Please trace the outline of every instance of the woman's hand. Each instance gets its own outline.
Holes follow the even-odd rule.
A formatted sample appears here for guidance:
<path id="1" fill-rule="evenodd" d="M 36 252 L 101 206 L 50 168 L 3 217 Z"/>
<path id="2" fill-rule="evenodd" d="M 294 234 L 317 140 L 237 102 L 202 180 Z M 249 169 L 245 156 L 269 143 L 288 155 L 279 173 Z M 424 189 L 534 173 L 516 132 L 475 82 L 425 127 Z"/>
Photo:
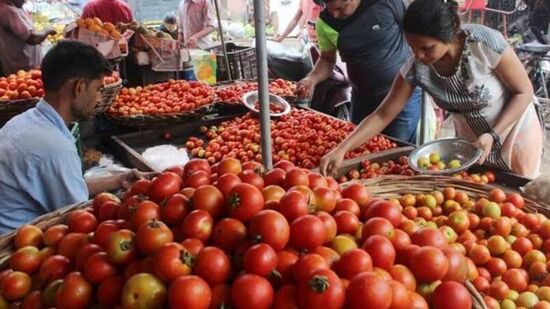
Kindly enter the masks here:
<path id="1" fill-rule="evenodd" d="M 489 155 L 490 155 L 494 141 L 492 135 L 488 133 L 485 133 L 480 136 L 476 142 L 474 142 L 474 146 L 481 149 L 482 150 L 482 154 L 479 160 L 479 164 L 483 164 L 486 160 Z"/>
<path id="2" fill-rule="evenodd" d="M 321 158 L 320 163 L 319 169 L 321 174 L 326 176 L 330 175 L 334 175 L 337 170 L 343 162 L 346 151 L 340 148 L 342 147 L 337 147 L 327 154 Z"/>

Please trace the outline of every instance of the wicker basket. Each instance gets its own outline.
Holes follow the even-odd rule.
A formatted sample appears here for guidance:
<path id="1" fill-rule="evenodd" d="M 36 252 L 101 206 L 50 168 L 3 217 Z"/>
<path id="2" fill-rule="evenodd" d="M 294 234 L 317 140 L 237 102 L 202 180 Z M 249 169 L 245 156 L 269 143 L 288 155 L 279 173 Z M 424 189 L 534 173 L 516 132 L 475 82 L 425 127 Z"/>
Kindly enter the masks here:
<path id="1" fill-rule="evenodd" d="M 120 80 L 114 84 L 110 84 L 101 88 L 101 98 L 99 102 L 94 109 L 93 113 L 95 115 L 104 113 L 107 109 L 109 107 L 113 104 L 118 94 L 123 86 L 122 84 L 122 80 Z"/>
<path id="2" fill-rule="evenodd" d="M 45 214 L 37 218 L 28 224 L 36 225 L 43 231 L 52 226 L 58 224 L 64 223 L 69 212 L 73 210 L 86 208 L 92 206 L 93 202 L 92 200 L 82 203 L 72 205 L 61 208 L 53 212 Z M 0 269 L 3 269 L 6 265 L 7 261 L 14 250 L 13 243 L 13 239 L 17 231 L 14 231 L 0 236 Z"/>
<path id="3" fill-rule="evenodd" d="M 20 114 L 29 109 L 35 107 L 40 98 L 31 98 L 33 99 L 23 100 L 0 101 L 0 128 L 12 118 L 19 114 Z"/>
<path id="4" fill-rule="evenodd" d="M 106 114 L 111 121 L 117 125 L 125 127 L 146 127 L 150 128 L 166 126 L 195 120 L 204 116 L 207 112 L 211 110 L 214 104 L 212 103 L 200 107 L 193 110 L 182 113 L 177 113 L 154 115 L 134 115 L 127 117 L 123 117 L 115 115 Z"/>

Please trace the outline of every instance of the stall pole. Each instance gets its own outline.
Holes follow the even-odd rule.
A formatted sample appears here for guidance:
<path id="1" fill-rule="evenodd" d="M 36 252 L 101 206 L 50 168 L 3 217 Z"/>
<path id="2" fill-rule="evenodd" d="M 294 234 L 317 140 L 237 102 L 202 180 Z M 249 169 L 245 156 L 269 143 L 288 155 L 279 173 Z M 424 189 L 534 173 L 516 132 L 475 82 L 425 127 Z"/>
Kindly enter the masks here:
<path id="1" fill-rule="evenodd" d="M 271 145 L 270 114 L 268 96 L 268 83 L 267 62 L 266 39 L 266 32 L 264 12 L 264 0 L 254 0 L 255 41 L 257 58 L 258 82 L 258 96 L 260 104 L 260 117 L 261 139 L 261 147 L 263 164 L 267 170 L 272 170 L 272 160 Z"/>
<path id="2" fill-rule="evenodd" d="M 220 37 L 220 41 L 221 41 L 225 65 L 227 69 L 228 78 L 231 82 L 232 78 L 231 73 L 227 51 L 224 38 L 221 20 L 219 8 L 218 0 L 214 0 L 215 7 L 217 20 L 218 24 L 218 32 Z"/>

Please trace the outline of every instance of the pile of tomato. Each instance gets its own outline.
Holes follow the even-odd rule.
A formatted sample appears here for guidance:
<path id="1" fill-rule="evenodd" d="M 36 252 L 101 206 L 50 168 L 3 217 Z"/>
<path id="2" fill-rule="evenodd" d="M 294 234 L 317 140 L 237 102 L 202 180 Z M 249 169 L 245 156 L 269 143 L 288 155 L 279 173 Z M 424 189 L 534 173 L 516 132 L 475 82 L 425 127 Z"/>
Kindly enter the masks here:
<path id="1" fill-rule="evenodd" d="M 41 79 L 42 75 L 40 70 L 33 70 L 27 71 L 20 70 L 16 74 L 12 74 L 6 77 L 0 77 L 0 101 L 16 100 L 21 99 L 28 99 L 40 97 L 44 96 L 43 84 Z"/>
<path id="2" fill-rule="evenodd" d="M 133 88 L 122 88 L 115 102 L 107 111 L 110 115 L 125 117 L 136 115 L 157 115 L 182 113 L 193 110 L 202 106 L 210 104 L 214 101 L 215 93 L 213 88 L 203 83 L 195 81 L 173 80 L 167 82 Z"/>
<path id="3" fill-rule="evenodd" d="M 318 166 L 321 157 L 340 143 L 354 129 L 354 125 L 311 111 L 294 109 L 289 113 L 271 122 L 272 151 L 274 163 L 283 160 L 288 160 L 301 167 L 310 169 Z M 222 123 L 218 126 L 209 128 L 201 127 L 201 133 L 204 133 L 208 141 L 207 146 L 199 137 L 192 137 L 185 143 L 185 147 L 190 151 L 193 157 L 206 158 L 212 165 L 225 157 L 235 157 L 244 162 L 252 160 L 261 162 L 260 145 L 260 124 L 256 114 L 248 113 L 243 116 Z M 346 159 L 353 158 L 366 153 L 381 151 L 396 147 L 395 143 L 380 134 L 353 151 L 346 154 Z"/>
<path id="4" fill-rule="evenodd" d="M 400 156 L 397 160 L 388 160 L 382 163 L 372 162 L 367 159 L 361 161 L 358 167 L 350 170 L 344 175 L 342 175 L 336 179 L 340 184 L 351 180 L 360 179 L 366 179 L 375 178 L 384 175 L 395 175 L 412 176 L 416 174 L 410 167 L 408 161 L 408 157 L 404 156 Z M 470 174 L 466 171 L 463 171 L 457 174 L 451 176 L 455 178 L 481 184 L 486 184 L 495 182 L 495 176 L 493 172 L 489 171 L 482 173 L 476 173 Z"/>
<path id="5" fill-rule="evenodd" d="M 231 104 L 241 104 L 243 95 L 248 92 L 257 90 L 258 86 L 256 82 L 238 82 L 228 86 L 221 86 L 216 89 L 216 93 L 218 100 L 224 103 Z M 281 79 L 277 79 L 269 83 L 269 92 L 273 94 L 285 97 L 296 97 L 296 87 L 295 83 Z"/>

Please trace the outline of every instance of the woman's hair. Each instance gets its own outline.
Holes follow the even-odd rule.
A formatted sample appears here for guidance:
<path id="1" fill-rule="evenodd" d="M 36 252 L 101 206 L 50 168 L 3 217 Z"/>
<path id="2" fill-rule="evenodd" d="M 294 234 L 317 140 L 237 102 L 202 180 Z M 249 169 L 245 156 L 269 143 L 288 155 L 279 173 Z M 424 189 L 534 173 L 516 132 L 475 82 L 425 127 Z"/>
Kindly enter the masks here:
<path id="1" fill-rule="evenodd" d="M 457 3 L 452 0 L 415 0 L 408 6 L 403 19 L 403 27 L 405 32 L 425 36 L 433 37 L 443 42 L 448 43 L 453 40 L 460 29 L 460 19 L 457 13 Z"/>

